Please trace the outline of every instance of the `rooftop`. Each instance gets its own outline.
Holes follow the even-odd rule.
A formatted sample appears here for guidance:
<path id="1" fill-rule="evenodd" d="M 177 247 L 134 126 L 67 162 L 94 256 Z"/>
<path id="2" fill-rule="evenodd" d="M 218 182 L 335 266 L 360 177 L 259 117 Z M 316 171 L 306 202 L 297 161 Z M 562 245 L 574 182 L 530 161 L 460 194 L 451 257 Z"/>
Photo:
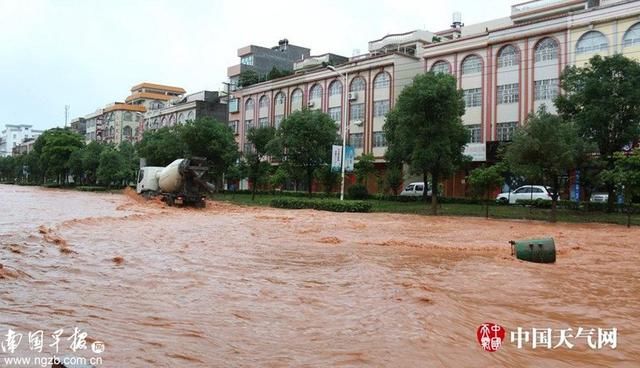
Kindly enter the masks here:
<path id="1" fill-rule="evenodd" d="M 146 82 L 144 82 L 134 86 L 131 88 L 131 92 L 133 92 L 143 88 L 155 89 L 159 90 L 163 90 L 177 93 L 182 94 L 186 93 L 186 92 L 183 88 L 179 87 L 165 85 Z"/>
<path id="2" fill-rule="evenodd" d="M 141 105 L 133 105 L 119 102 L 115 102 L 115 103 L 104 108 L 104 113 L 110 112 L 113 111 L 126 111 L 143 112 L 147 111 L 145 107 Z"/>

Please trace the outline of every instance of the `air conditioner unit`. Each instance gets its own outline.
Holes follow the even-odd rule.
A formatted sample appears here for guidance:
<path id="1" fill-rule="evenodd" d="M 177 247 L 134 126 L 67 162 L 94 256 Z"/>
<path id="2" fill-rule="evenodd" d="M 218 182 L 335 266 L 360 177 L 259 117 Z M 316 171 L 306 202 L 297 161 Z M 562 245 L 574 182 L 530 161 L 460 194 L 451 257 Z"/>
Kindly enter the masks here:
<path id="1" fill-rule="evenodd" d="M 361 120 L 354 120 L 356 121 L 352 121 L 352 125 L 353 124 L 360 127 L 364 125 L 362 124 L 365 123 Z"/>
<path id="2" fill-rule="evenodd" d="M 308 108 L 309 106 L 310 108 L 315 106 L 315 103 L 313 101 L 309 101 L 307 104 Z"/>
<path id="3" fill-rule="evenodd" d="M 348 98 L 350 101 L 357 100 L 358 96 L 357 92 L 349 92 L 348 94 Z"/>

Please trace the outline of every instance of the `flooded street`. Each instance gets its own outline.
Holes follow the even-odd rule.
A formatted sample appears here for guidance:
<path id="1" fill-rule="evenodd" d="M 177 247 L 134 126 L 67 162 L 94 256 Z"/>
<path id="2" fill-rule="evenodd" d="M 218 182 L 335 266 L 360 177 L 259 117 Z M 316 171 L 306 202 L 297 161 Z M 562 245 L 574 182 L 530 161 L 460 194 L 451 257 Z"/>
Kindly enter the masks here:
<path id="1" fill-rule="evenodd" d="M 598 224 L 550 224 L 534 222 L 384 214 L 340 214 L 316 211 L 242 207 L 210 201 L 206 210 L 166 208 L 156 202 L 145 202 L 131 195 L 89 193 L 0 185 L 0 264 L 0 333 L 4 336 L 10 328 L 26 335 L 29 331 L 44 330 L 46 336 L 64 327 L 65 343 L 74 327 L 83 328 L 91 339 L 105 342 L 103 367 L 300 367 L 354 366 L 399 367 L 637 367 L 640 360 L 640 229 Z M 483 352 L 476 339 L 476 328 L 485 321 L 504 325 L 508 334 L 516 329 L 617 328 L 617 348 L 590 349 L 584 339 L 572 348 L 532 349 L 530 342 L 520 350 L 507 340 L 498 352 Z M 527 263 L 511 258 L 508 240 L 553 235 L 558 252 L 557 262 L 551 265 Z"/>

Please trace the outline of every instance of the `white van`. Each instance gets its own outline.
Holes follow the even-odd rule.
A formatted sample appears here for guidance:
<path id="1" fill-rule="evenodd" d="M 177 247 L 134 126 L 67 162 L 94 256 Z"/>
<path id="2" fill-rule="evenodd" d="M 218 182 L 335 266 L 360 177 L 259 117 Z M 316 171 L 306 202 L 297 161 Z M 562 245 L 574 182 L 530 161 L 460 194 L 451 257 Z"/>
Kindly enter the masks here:
<path id="1" fill-rule="evenodd" d="M 424 194 L 425 187 L 427 187 L 424 182 L 414 182 L 407 185 L 400 194 L 400 196 L 423 196 Z M 427 194 L 427 195 L 431 195 L 433 191 L 429 190 L 428 189 Z"/>

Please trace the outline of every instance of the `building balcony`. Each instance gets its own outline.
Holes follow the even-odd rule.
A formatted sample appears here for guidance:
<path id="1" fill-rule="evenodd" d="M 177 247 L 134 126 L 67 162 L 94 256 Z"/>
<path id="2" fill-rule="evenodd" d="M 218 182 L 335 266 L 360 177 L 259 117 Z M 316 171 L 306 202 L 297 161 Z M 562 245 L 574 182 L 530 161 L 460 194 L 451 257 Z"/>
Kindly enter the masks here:
<path id="1" fill-rule="evenodd" d="M 369 51 L 372 52 L 385 49 L 391 46 L 395 46 L 404 45 L 420 41 L 422 42 L 431 43 L 434 34 L 430 32 L 426 31 L 418 30 L 399 34 L 391 34 L 377 40 L 371 41 L 368 44 Z"/>
<path id="2" fill-rule="evenodd" d="M 227 76 L 230 77 L 236 76 L 240 74 L 242 70 L 242 65 L 240 64 L 238 64 L 227 68 Z"/>
<path id="3" fill-rule="evenodd" d="M 539 18 L 566 13 L 573 11 L 585 9 L 587 6 L 588 0 L 533 0 L 522 3 L 513 5 L 511 8 L 511 18 L 515 21 L 520 22 L 533 20 Z"/>

